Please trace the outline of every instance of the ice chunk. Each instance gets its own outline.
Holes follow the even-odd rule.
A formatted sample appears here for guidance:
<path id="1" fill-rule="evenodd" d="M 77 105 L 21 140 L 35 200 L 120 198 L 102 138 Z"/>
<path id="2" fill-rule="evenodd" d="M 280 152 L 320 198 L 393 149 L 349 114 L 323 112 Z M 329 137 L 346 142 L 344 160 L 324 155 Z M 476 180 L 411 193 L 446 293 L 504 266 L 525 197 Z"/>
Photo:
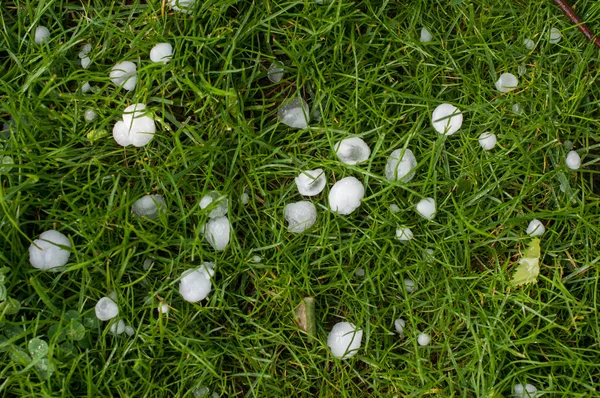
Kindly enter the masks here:
<path id="1" fill-rule="evenodd" d="M 408 279 L 404 279 L 404 282 L 405 288 L 408 293 L 412 293 L 416 291 L 417 288 L 415 283 L 413 280 L 406 278 Z"/>
<path id="2" fill-rule="evenodd" d="M 348 215 L 355 211 L 359 207 L 364 196 L 365 191 L 363 186 L 357 178 L 353 177 L 347 177 L 336 182 L 330 191 L 328 198 L 331 211 L 336 212 L 342 215 Z"/>
<path id="3" fill-rule="evenodd" d="M 148 112 L 145 105 L 138 103 L 129 106 L 125 108 L 122 118 L 123 120 L 116 123 L 113 128 L 113 137 L 118 144 L 122 146 L 126 146 L 133 145 L 137 147 L 145 146 L 151 141 L 154 136 L 156 129 L 154 121 L 152 117 L 148 116 Z"/>
<path id="4" fill-rule="evenodd" d="M 436 207 L 435 200 L 430 197 L 423 199 L 417 203 L 416 207 L 416 211 L 423 217 L 429 220 L 431 220 L 435 217 L 436 213 Z"/>
<path id="5" fill-rule="evenodd" d="M 262 259 L 260 256 L 256 255 L 252 257 L 252 261 L 255 263 L 261 263 Z"/>
<path id="6" fill-rule="evenodd" d="M 87 43 L 82 47 L 82 49 L 78 55 L 79 58 L 82 59 L 88 56 L 89 53 L 91 52 L 92 48 L 91 44 Z"/>
<path id="7" fill-rule="evenodd" d="M 55 230 L 49 230 L 42 233 L 39 238 L 33 241 L 29 248 L 30 262 L 34 268 L 45 270 L 63 266 L 68 262 L 70 255 L 70 251 L 63 248 L 62 246 L 70 248 L 71 244 L 68 238 L 63 234 Z"/>
<path id="8" fill-rule="evenodd" d="M 84 114 L 84 117 L 85 121 L 90 122 L 91 122 L 95 119 L 97 115 L 95 111 L 91 109 L 87 109 Z"/>
<path id="9" fill-rule="evenodd" d="M 117 321 L 116 321 L 111 324 L 109 329 L 111 333 L 115 335 L 119 335 L 125 332 L 126 326 L 124 321 L 123 320 L 119 320 Z"/>
<path id="10" fill-rule="evenodd" d="M 216 250 L 221 251 L 225 249 L 229 242 L 230 238 L 230 224 L 228 218 L 225 216 L 211 219 L 206 225 L 204 231 L 205 237 L 210 245 Z"/>
<path id="11" fill-rule="evenodd" d="M 282 80 L 284 71 L 283 65 L 281 63 L 277 62 L 273 62 L 268 69 L 267 76 L 270 81 L 274 83 L 278 83 Z"/>
<path id="12" fill-rule="evenodd" d="M 431 340 L 431 336 L 426 333 L 422 333 L 418 335 L 417 340 L 418 344 L 421 346 L 425 346 L 429 344 Z"/>
<path id="13" fill-rule="evenodd" d="M 154 263 L 154 259 L 152 258 L 146 258 L 143 263 L 143 268 L 146 272 L 147 271 L 151 268 Z"/>
<path id="14" fill-rule="evenodd" d="M 247 192 L 243 192 L 241 196 L 241 202 L 243 205 L 247 205 L 249 202 L 249 194 Z"/>
<path id="15" fill-rule="evenodd" d="M 405 149 L 401 148 L 394 151 L 389 156 L 386 166 L 386 178 L 391 181 L 397 181 L 408 182 L 413 179 L 416 173 L 415 169 L 417 165 L 417 161 L 413 153 L 410 149 Z"/>
<path id="16" fill-rule="evenodd" d="M 85 82 L 82 86 L 81 90 L 84 94 L 90 91 L 92 91 L 92 86 L 88 83 L 90 82 Z"/>
<path id="17" fill-rule="evenodd" d="M 96 317 L 102 321 L 106 321 L 116 317 L 119 312 L 117 304 L 110 297 L 104 297 L 99 300 L 95 306 L 95 311 Z"/>
<path id="18" fill-rule="evenodd" d="M 432 114 L 432 123 L 434 128 L 438 133 L 446 135 L 451 135 L 457 132 L 463 124 L 463 115 L 456 107 L 450 104 L 444 103 L 435 108 Z"/>
<path id="19" fill-rule="evenodd" d="M 228 211 L 228 200 L 226 197 L 222 197 L 217 191 L 211 191 L 201 199 L 199 204 L 201 209 L 205 209 L 207 208 L 212 209 L 208 215 L 209 218 L 213 218 L 222 217 L 226 215 Z"/>
<path id="20" fill-rule="evenodd" d="M 205 299 L 211 291 L 212 287 L 211 277 L 214 275 L 214 264 L 206 262 L 201 267 L 194 269 L 184 271 L 180 280 L 179 291 L 182 296 L 186 301 L 194 303 Z"/>
<path id="21" fill-rule="evenodd" d="M 194 7 L 195 0 L 169 0 L 170 5 L 175 11 L 179 11 L 185 13 L 190 13 L 193 11 Z"/>
<path id="22" fill-rule="evenodd" d="M 325 174 L 322 169 L 316 169 L 314 170 L 307 170 L 303 171 L 295 178 L 295 182 L 299 192 L 303 195 L 308 196 L 314 196 L 319 194 L 324 188 L 326 184 L 326 178 Z"/>
<path id="23" fill-rule="evenodd" d="M 288 226 L 289 231 L 295 233 L 300 233 L 311 227 L 316 222 L 317 216 L 316 209 L 313 203 L 309 201 L 299 201 L 301 202 L 291 203 L 286 205 L 284 211 Z"/>
<path id="24" fill-rule="evenodd" d="M 403 333 L 405 326 L 405 320 L 401 318 L 394 320 L 394 326 L 396 331 L 402 339 L 403 336 L 404 338 L 404 331 Z"/>
<path id="25" fill-rule="evenodd" d="M 549 36 L 549 41 L 554 44 L 556 44 L 560 42 L 562 37 L 562 35 L 559 29 L 553 27 L 553 28 L 550 29 Z"/>
<path id="26" fill-rule="evenodd" d="M 173 52 L 173 46 L 169 43 L 158 43 L 151 49 L 150 53 L 150 57 L 151 61 L 157 63 L 161 62 L 165 64 L 169 62 L 172 58 Z"/>
<path id="27" fill-rule="evenodd" d="M 109 76 L 111 80 L 114 84 L 118 86 L 122 86 L 125 90 L 130 91 L 134 90 L 136 86 L 137 80 L 137 68 L 135 63 L 128 61 L 124 61 L 116 64 L 112 69 Z"/>
<path id="28" fill-rule="evenodd" d="M 479 143 L 481 147 L 485 150 L 490 150 L 494 148 L 497 142 L 497 138 L 496 135 L 490 132 L 483 132 L 479 137 Z"/>
<path id="29" fill-rule="evenodd" d="M 50 37 L 50 32 L 48 28 L 44 26 L 38 26 L 35 31 L 34 40 L 36 44 L 40 45 L 49 41 Z"/>
<path id="30" fill-rule="evenodd" d="M 518 103 L 514 103 L 512 107 L 512 112 L 518 115 L 521 115 L 523 112 L 522 106 Z"/>
<path id="31" fill-rule="evenodd" d="M 410 228 L 406 227 L 399 227 L 396 231 L 396 238 L 401 241 L 408 241 L 414 238 L 413 232 L 412 232 Z"/>
<path id="32" fill-rule="evenodd" d="M 530 384 L 516 384 L 513 388 L 513 394 L 514 398 L 535 398 L 538 396 L 537 392 L 537 388 L 534 385 Z"/>
<path id="33" fill-rule="evenodd" d="M 301 97 L 294 97 L 291 101 L 281 106 L 278 110 L 278 116 L 281 122 L 282 123 L 293 128 L 304 129 L 308 127 L 309 115 L 309 108 L 306 102 Z"/>
<path id="34" fill-rule="evenodd" d="M 365 269 L 361 268 L 357 268 L 355 271 L 355 276 L 360 277 L 364 277 L 365 275 Z"/>
<path id="35" fill-rule="evenodd" d="M 498 90 L 504 93 L 508 92 L 514 89 L 518 86 L 518 78 L 514 75 L 510 73 L 504 73 L 500 75 L 500 76 L 495 85 Z"/>
<path id="36" fill-rule="evenodd" d="M 420 42 L 431 42 L 432 40 L 432 35 L 424 26 L 421 30 L 420 35 Z"/>
<path id="37" fill-rule="evenodd" d="M 358 137 L 350 137 L 342 140 L 335 145 L 336 156 L 344 163 L 350 165 L 355 165 L 364 162 L 369 158 L 371 151 L 369 147 L 365 142 L 365 141 Z"/>
<path id="38" fill-rule="evenodd" d="M 164 198 L 160 195 L 146 195 L 139 199 L 133 204 L 132 208 L 132 212 L 139 217 L 144 217 L 150 219 L 154 219 L 158 218 L 160 213 L 166 211 L 166 204 Z"/>
<path id="39" fill-rule="evenodd" d="M 169 306 L 167 304 L 163 303 L 162 303 L 158 305 L 158 312 L 164 314 L 168 314 L 169 310 Z"/>
<path id="40" fill-rule="evenodd" d="M 89 66 L 91 62 L 91 61 L 90 57 L 87 57 L 87 56 L 81 59 L 81 65 L 83 69 L 87 69 Z"/>
<path id="41" fill-rule="evenodd" d="M 331 349 L 333 356 L 343 359 L 349 358 L 356 354 L 357 350 L 361 347 L 361 343 L 363 331 L 356 328 L 354 324 L 347 322 L 342 322 L 335 324 L 328 336 L 327 345 Z"/>
<path id="42" fill-rule="evenodd" d="M 398 213 L 400 210 L 400 209 L 396 204 L 390 204 L 389 207 L 390 212 L 396 214 L 394 213 Z"/>
<path id="43" fill-rule="evenodd" d="M 581 164 L 581 159 L 579 155 L 576 151 L 571 150 L 567 155 L 566 158 L 566 164 L 569 169 L 576 170 L 580 168 Z"/>
<path id="44" fill-rule="evenodd" d="M 129 325 L 126 325 L 124 330 L 125 334 L 126 334 L 130 337 L 132 337 L 135 333 L 135 331 L 133 327 Z"/>
<path id="45" fill-rule="evenodd" d="M 533 237 L 543 235 L 545 232 L 545 228 L 543 224 L 537 219 L 535 219 L 530 222 L 526 231 L 527 235 L 529 235 Z"/>
<path id="46" fill-rule="evenodd" d="M 527 50 L 532 50 L 535 46 L 535 45 L 534 41 L 528 38 L 527 38 L 523 40 L 523 44 Z"/>

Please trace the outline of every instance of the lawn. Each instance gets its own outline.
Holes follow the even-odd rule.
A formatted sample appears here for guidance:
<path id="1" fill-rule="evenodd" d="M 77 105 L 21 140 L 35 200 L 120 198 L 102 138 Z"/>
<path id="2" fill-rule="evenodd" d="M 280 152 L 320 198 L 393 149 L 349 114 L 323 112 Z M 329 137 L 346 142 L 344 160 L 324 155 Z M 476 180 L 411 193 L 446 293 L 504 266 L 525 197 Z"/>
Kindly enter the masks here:
<path id="1" fill-rule="evenodd" d="M 599 53 L 551 1 L 332 0 L 319 5 L 313 0 L 198 0 L 190 13 L 175 12 L 166 1 L 4 0 L 0 4 L 0 122 L 8 125 L 0 156 L 6 163 L 0 173 L 0 395 L 8 397 L 197 397 L 204 393 L 222 397 L 510 397 L 516 384 L 530 383 L 547 397 L 600 397 L 600 214 Z M 144 103 L 154 116 L 157 133 L 146 147 L 119 146 L 111 134 L 126 106 Z M 69 263 L 47 272 L 33 268 L 28 255 L 32 241 L 53 228 L 71 240 Z M 200 199 L 213 190 L 227 197 L 231 236 L 225 251 L 214 250 L 203 235 L 209 212 L 200 207 Z M 517 287 L 510 283 L 520 259 L 532 239 L 525 231 L 534 218 L 543 222 L 538 282 Z M 330 211 L 328 197 L 334 182 L 353 176 L 366 188 L 360 207 L 348 216 Z M 182 272 L 213 262 L 212 292 L 202 301 L 190 304 L 178 293 Z M 328 334 L 336 322 L 350 322 L 363 331 L 361 348 L 349 359 L 335 358 L 327 344 Z M 286 204 L 309 199 L 317 209 L 317 222 L 301 234 L 290 232 L 283 213 Z M 277 108 L 300 95 L 317 116 L 306 129 L 293 129 L 280 122 Z M 415 177 L 408 182 L 387 180 L 385 170 L 391 152 L 409 147 L 417 158 Z M 445 136 L 432 128 L 432 111 L 443 102 L 457 106 L 465 119 L 458 133 Z M 347 137 L 361 137 L 372 150 L 367 162 L 345 165 L 335 154 L 336 143 Z M 314 197 L 301 196 L 293 180 L 304 170 L 323 169 L 328 180 L 324 191 Z M 131 92 L 110 82 L 111 67 L 124 60 L 137 64 L 137 86 Z M 163 195 L 167 209 L 154 219 L 132 215 L 132 204 L 147 194 Z M 295 308 L 306 296 L 315 298 L 315 334 L 311 337 L 295 322 Z M 95 317 L 96 302 L 114 291 L 119 317 L 102 323 Z M 600 3 L 578 1 L 576 9 L 595 32 L 600 32 Z M 167 64 L 150 62 L 150 50 L 160 42 L 172 43 L 174 55 Z M 435 200 L 437 212 L 431 221 L 418 215 L 415 204 L 428 196 Z M 503 72 L 519 77 L 517 89 L 502 94 L 494 85 Z M 487 152 L 477 141 L 483 132 L 494 132 L 499 143 Z M 283 64 L 283 80 L 273 84 L 266 74 L 273 61 Z M 582 157 L 580 169 L 569 169 L 564 161 L 571 148 Z M 38 45 L 33 40 L 37 26 L 47 26 L 50 40 Z M 91 44 L 89 68 L 83 69 L 78 55 L 86 43 Z M 398 226 L 409 226 L 415 238 L 404 242 L 395 237 Z M 111 333 L 118 319 L 134 329 L 132 335 Z M 562 32 L 559 44 L 548 41 L 552 27 Z M 406 320 L 402 338 L 393 325 L 397 318 Z M 424 26 L 432 33 L 432 42 L 419 41 Z M 421 332 L 432 337 L 428 345 L 418 345 Z M 98 115 L 91 123 L 83 118 L 89 108 Z M 414 281 L 416 291 L 408 292 L 405 279 Z M 47 342 L 48 353 L 31 348 Z M 168 314 L 156 310 L 159 304 L 168 304 Z M 534 49 L 526 49 L 524 39 L 534 40 Z"/>

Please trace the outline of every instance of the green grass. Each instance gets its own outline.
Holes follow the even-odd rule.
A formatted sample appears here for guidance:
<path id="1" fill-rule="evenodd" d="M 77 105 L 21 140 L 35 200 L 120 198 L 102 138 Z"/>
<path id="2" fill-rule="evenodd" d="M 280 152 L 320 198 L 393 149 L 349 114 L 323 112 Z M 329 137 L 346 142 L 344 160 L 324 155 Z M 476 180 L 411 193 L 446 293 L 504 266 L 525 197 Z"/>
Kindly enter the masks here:
<path id="1" fill-rule="evenodd" d="M 600 395 L 600 307 L 599 282 L 600 200 L 598 112 L 600 105 L 598 53 L 550 1 L 335 1 L 319 6 L 312 1 L 205 0 L 189 15 L 173 12 L 158 0 L 125 2 L 8 0 L 0 3 L 0 120 L 16 119 L 16 127 L 3 152 L 15 160 L 13 169 L 0 175 L 0 266 L 11 268 L 4 281 L 8 296 L 22 303 L 19 313 L 0 312 L 0 393 L 4 396 L 58 397 L 85 396 L 143 397 L 192 395 L 192 387 L 202 384 L 227 397 L 363 396 L 509 397 L 513 384 L 530 382 L 550 397 L 592 397 Z M 301 199 L 292 180 L 302 169 L 326 169 L 329 187 L 312 199 L 318 210 L 317 224 L 302 235 L 288 233 L 283 215 L 284 205 Z M 87 322 L 83 340 L 50 332 L 69 310 L 92 317 L 96 301 L 115 289 L 123 320 L 135 327 L 135 337 L 112 336 L 106 323 Z M 127 104 L 145 102 L 156 114 L 158 134 L 146 148 L 117 147 L 110 132 Z M 53 227 L 67 234 L 74 245 L 70 263 L 61 272 L 40 272 L 29 265 L 28 246 L 42 232 Z M 200 233 L 207 216 L 197 205 L 202 195 L 214 189 L 229 197 L 232 234 L 227 250 L 214 252 Z M 537 284 L 514 290 L 509 282 L 520 253 L 529 241 L 524 229 L 536 217 L 548 228 L 541 241 L 543 266 Z M 337 216 L 327 211 L 327 193 L 334 180 L 353 175 L 365 183 L 366 193 L 361 208 L 349 216 Z M 212 294 L 199 304 L 185 303 L 177 291 L 181 272 L 210 260 L 217 264 Z M 332 357 L 326 345 L 328 330 L 340 320 L 353 322 L 364 331 L 362 347 L 353 358 L 341 361 Z M 307 130 L 292 130 L 277 122 L 277 106 L 298 93 L 324 115 Z M 416 178 L 407 184 L 388 182 L 383 175 L 389 153 L 405 145 L 413 150 L 419 163 Z M 334 157 L 333 144 L 350 134 L 362 137 L 373 150 L 368 163 L 346 167 Z M 430 113 L 442 102 L 456 104 L 466 119 L 459 133 L 443 138 L 431 128 Z M 157 220 L 142 220 L 129 213 L 133 202 L 148 192 L 164 195 L 169 211 Z M 55 373 L 46 379 L 35 362 L 16 360 L 34 336 L 47 341 Z M 294 324 L 293 309 L 306 295 L 316 298 L 317 336 L 312 341 Z M 107 79 L 111 66 L 126 59 L 138 64 L 138 84 L 134 93 L 118 89 Z M 501 95 L 493 85 L 500 73 L 517 71 L 520 65 L 527 66 L 516 91 Z M 150 64 L 149 53 L 154 43 L 172 42 L 176 55 L 168 65 Z M 431 223 L 415 214 L 414 204 L 428 195 L 436 199 L 439 213 Z M 579 1 L 577 10 L 595 31 L 600 31 L 600 4 Z M 564 167 L 565 141 L 571 141 L 583 158 L 583 168 L 575 172 Z M 287 71 L 281 84 L 270 84 L 265 73 L 273 59 L 283 63 Z M 479 148 L 477 137 L 484 131 L 496 132 L 500 144 L 488 153 Z M 38 24 L 46 25 L 53 35 L 48 45 L 36 46 L 31 35 Z M 93 44 L 91 68 L 82 71 L 77 54 L 86 42 Z M 397 225 L 410 225 L 416 239 L 407 244 L 394 239 Z M 563 40 L 556 46 L 544 39 L 552 26 L 562 30 Z M 397 336 L 392 323 L 400 316 L 407 322 L 404 340 Z M 430 346 L 418 347 L 415 338 L 421 330 L 433 336 Z M 434 36 L 433 43 L 419 43 L 420 27 L 427 26 Z M 172 307 L 168 316 L 159 316 L 155 308 L 161 299 Z M 99 113 L 95 123 L 85 123 L 82 114 L 90 107 Z M 404 290 L 404 278 L 414 279 L 419 289 L 410 295 Z M 529 53 L 521 43 L 529 36 L 537 46 Z M 80 88 L 87 80 L 97 91 L 82 95 Z M 243 207 L 238 199 L 246 189 L 251 202 Z M 156 260 L 148 272 L 141 266 L 148 256 Z M 510 111 L 515 102 L 524 107 L 521 116 Z M 427 248 L 434 249 L 430 264 L 422 258 Z M 388 212 L 391 202 L 401 207 L 398 214 Z M 365 268 L 365 277 L 354 276 L 356 268 Z M 263 257 L 260 265 L 250 261 L 255 254 Z"/>

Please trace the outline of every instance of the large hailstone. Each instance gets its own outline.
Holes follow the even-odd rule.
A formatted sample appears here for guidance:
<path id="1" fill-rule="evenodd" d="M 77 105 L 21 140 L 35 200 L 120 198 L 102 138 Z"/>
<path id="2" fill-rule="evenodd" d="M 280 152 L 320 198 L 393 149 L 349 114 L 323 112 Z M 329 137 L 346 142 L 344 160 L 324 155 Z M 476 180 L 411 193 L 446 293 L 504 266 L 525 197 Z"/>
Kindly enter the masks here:
<path id="1" fill-rule="evenodd" d="M 423 199 L 417 203 L 416 207 L 416 211 L 423 217 L 431 221 L 435 216 L 436 212 L 436 204 L 434 199 L 430 197 Z"/>
<path id="2" fill-rule="evenodd" d="M 336 212 L 341 215 L 349 215 L 359 207 L 364 196 L 365 191 L 361 182 L 354 177 L 347 177 L 336 182 L 330 191 L 328 199 L 329 199 L 329 204 L 331 211 Z"/>
<path id="3" fill-rule="evenodd" d="M 106 321 L 116 317 L 118 315 L 119 311 L 118 307 L 114 300 L 108 297 L 102 297 L 97 303 L 95 307 L 95 313 L 97 318 L 102 321 Z"/>
<path id="4" fill-rule="evenodd" d="M 398 227 L 396 230 L 396 238 L 401 241 L 408 241 L 414 239 L 414 235 L 411 229 L 407 227 Z"/>
<path id="5" fill-rule="evenodd" d="M 500 75 L 500 76 L 495 85 L 498 90 L 504 93 L 508 92 L 514 89 L 518 86 L 518 78 L 514 75 L 510 73 L 504 73 Z"/>
<path id="6" fill-rule="evenodd" d="M 61 247 L 62 246 L 71 248 L 71 244 L 68 238 L 63 234 L 55 230 L 50 230 L 42 233 L 39 238 L 33 241 L 29 248 L 30 262 L 34 268 L 45 270 L 63 266 L 67 263 L 71 252 Z"/>
<path id="7" fill-rule="evenodd" d="M 179 291 L 182 296 L 186 301 L 194 303 L 202 300 L 208 296 L 212 288 L 212 284 L 211 279 L 214 275 L 214 263 L 209 262 L 205 262 L 202 266 L 198 268 L 184 271 L 180 280 Z"/>
<path id="8" fill-rule="evenodd" d="M 450 104 L 444 103 L 435 108 L 432 114 L 432 123 L 434 128 L 438 133 L 446 135 L 451 135 L 457 132 L 463 124 L 463 115 L 456 107 Z"/>
<path id="9" fill-rule="evenodd" d="M 425 346 L 429 344 L 431 340 L 431 338 L 429 334 L 425 333 L 418 334 L 417 341 L 420 346 Z"/>
<path id="10" fill-rule="evenodd" d="M 336 156 L 344 163 L 348 165 L 354 165 L 367 161 L 371 153 L 369 146 L 365 142 L 365 141 L 358 137 L 350 137 L 342 140 L 335 145 Z"/>
<path id="11" fill-rule="evenodd" d="M 309 113 L 310 111 L 307 103 L 301 97 L 294 97 L 291 101 L 281 106 L 278 110 L 278 116 L 281 122 L 286 125 L 293 128 L 304 129 L 308 127 L 309 117 Z"/>
<path id="12" fill-rule="evenodd" d="M 480 135 L 478 140 L 480 145 L 483 149 L 488 151 L 494 148 L 497 142 L 497 138 L 495 134 L 490 132 L 485 132 Z"/>
<path id="13" fill-rule="evenodd" d="M 317 216 L 316 209 L 313 203 L 309 201 L 302 201 L 286 205 L 284 212 L 285 214 L 285 218 L 288 222 L 288 228 L 290 232 L 300 233 L 311 227 L 316 222 Z"/>
<path id="14" fill-rule="evenodd" d="M 131 145 L 138 147 L 147 145 L 153 139 L 156 129 L 153 118 L 147 115 L 146 105 L 138 103 L 129 106 L 125 108 L 122 120 L 117 122 L 113 128 L 113 137 L 118 144 L 125 147 Z"/>
<path id="15" fill-rule="evenodd" d="M 144 217 L 150 219 L 154 219 L 158 218 L 160 213 L 166 211 L 166 203 L 163 197 L 160 195 L 154 194 L 156 195 L 146 195 L 139 199 L 133 204 L 132 208 L 132 212 L 139 217 Z"/>
<path id="16" fill-rule="evenodd" d="M 566 164 L 569 169 L 576 170 L 580 168 L 581 164 L 581 158 L 579 154 L 575 151 L 572 150 L 567 154 L 566 159 Z"/>
<path id="17" fill-rule="evenodd" d="M 317 169 L 313 170 L 307 170 L 303 171 L 295 178 L 295 182 L 299 192 L 305 196 L 314 196 L 319 194 L 324 188 L 326 184 L 326 178 L 325 174 L 322 169 Z"/>
<path id="18" fill-rule="evenodd" d="M 341 322 L 336 324 L 335 324 L 328 336 L 327 345 L 331 350 L 333 355 L 338 358 L 345 359 L 349 358 L 356 354 L 357 350 L 361 347 L 361 343 L 363 331 L 356 328 L 354 324 L 347 322 Z"/>
<path id="19" fill-rule="evenodd" d="M 401 318 L 399 318 L 394 321 L 394 326 L 396 331 L 401 338 L 404 337 L 405 320 Z"/>
<path id="20" fill-rule="evenodd" d="M 282 80 L 284 72 L 284 69 L 282 64 L 276 61 L 272 63 L 271 63 L 270 67 L 269 67 L 267 72 L 267 76 L 270 81 L 274 83 L 278 83 Z"/>
<path id="21" fill-rule="evenodd" d="M 535 398 L 538 396 L 537 392 L 538 392 L 536 387 L 534 385 L 530 384 L 516 384 L 513 388 L 513 394 L 514 398 Z"/>
<path id="22" fill-rule="evenodd" d="M 208 242 L 215 250 L 220 251 L 224 250 L 228 244 L 230 239 L 230 224 L 228 218 L 225 216 L 211 219 L 204 228 L 204 233 L 205 237 Z"/>
<path id="23" fill-rule="evenodd" d="M 137 80 L 137 68 L 135 63 L 128 61 L 124 61 L 116 64 L 112 69 L 109 76 L 111 80 L 114 84 L 118 86 L 122 86 L 125 90 L 130 91 L 134 90 L 136 86 Z"/>
<path id="24" fill-rule="evenodd" d="M 417 161 L 413 153 L 410 149 L 397 149 L 390 154 L 385 170 L 387 179 L 391 181 L 397 181 L 408 182 L 413 179 L 416 173 L 415 169 L 417 165 Z"/>
<path id="25" fill-rule="evenodd" d="M 421 30 L 420 35 L 420 42 L 431 42 L 432 40 L 432 35 L 424 26 Z"/>
<path id="26" fill-rule="evenodd" d="M 86 43 L 78 55 L 81 61 L 81 64 L 83 69 L 87 69 L 91 63 L 91 59 L 88 54 L 91 52 L 92 48 L 91 44 L 87 43 Z"/>
<path id="27" fill-rule="evenodd" d="M 34 42 L 39 45 L 40 45 L 49 41 L 50 37 L 50 32 L 48 28 L 44 26 L 38 26 L 35 31 L 34 38 Z"/>
<path id="28" fill-rule="evenodd" d="M 193 11 L 195 0 L 169 0 L 169 4 L 175 11 L 179 11 L 185 13 L 190 13 Z"/>
<path id="29" fill-rule="evenodd" d="M 212 209 L 208 215 L 209 218 L 215 218 L 222 217 L 226 215 L 228 211 L 228 200 L 226 197 L 222 197 L 217 191 L 212 191 L 203 197 L 202 197 L 199 204 L 201 209 L 205 209 L 210 207 Z"/>
<path id="30" fill-rule="evenodd" d="M 161 63 L 161 62 L 165 64 L 169 62 L 172 58 L 173 52 L 173 46 L 169 43 L 159 43 L 152 48 L 150 52 L 150 60 L 156 63 Z"/>
<path id="31" fill-rule="evenodd" d="M 537 219 L 535 219 L 530 222 L 526 231 L 527 235 L 529 235 L 533 237 L 543 235 L 545 232 L 545 226 Z"/>

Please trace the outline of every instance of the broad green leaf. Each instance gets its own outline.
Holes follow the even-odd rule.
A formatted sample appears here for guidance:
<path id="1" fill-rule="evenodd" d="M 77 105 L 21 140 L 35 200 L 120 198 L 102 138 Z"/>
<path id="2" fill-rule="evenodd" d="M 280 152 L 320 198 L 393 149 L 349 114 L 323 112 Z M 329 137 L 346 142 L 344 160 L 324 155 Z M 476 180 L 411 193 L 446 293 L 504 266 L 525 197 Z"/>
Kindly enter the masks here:
<path id="1" fill-rule="evenodd" d="M 48 355 L 48 345 L 45 341 L 38 338 L 32 338 L 28 344 L 28 350 L 33 360 L 34 359 L 42 358 Z"/>
<path id="2" fill-rule="evenodd" d="M 539 274 L 539 258 L 541 254 L 540 243 L 540 239 L 533 239 L 529 245 L 525 250 L 521 258 L 511 281 L 511 284 L 516 287 L 537 282 L 537 278 Z"/>

